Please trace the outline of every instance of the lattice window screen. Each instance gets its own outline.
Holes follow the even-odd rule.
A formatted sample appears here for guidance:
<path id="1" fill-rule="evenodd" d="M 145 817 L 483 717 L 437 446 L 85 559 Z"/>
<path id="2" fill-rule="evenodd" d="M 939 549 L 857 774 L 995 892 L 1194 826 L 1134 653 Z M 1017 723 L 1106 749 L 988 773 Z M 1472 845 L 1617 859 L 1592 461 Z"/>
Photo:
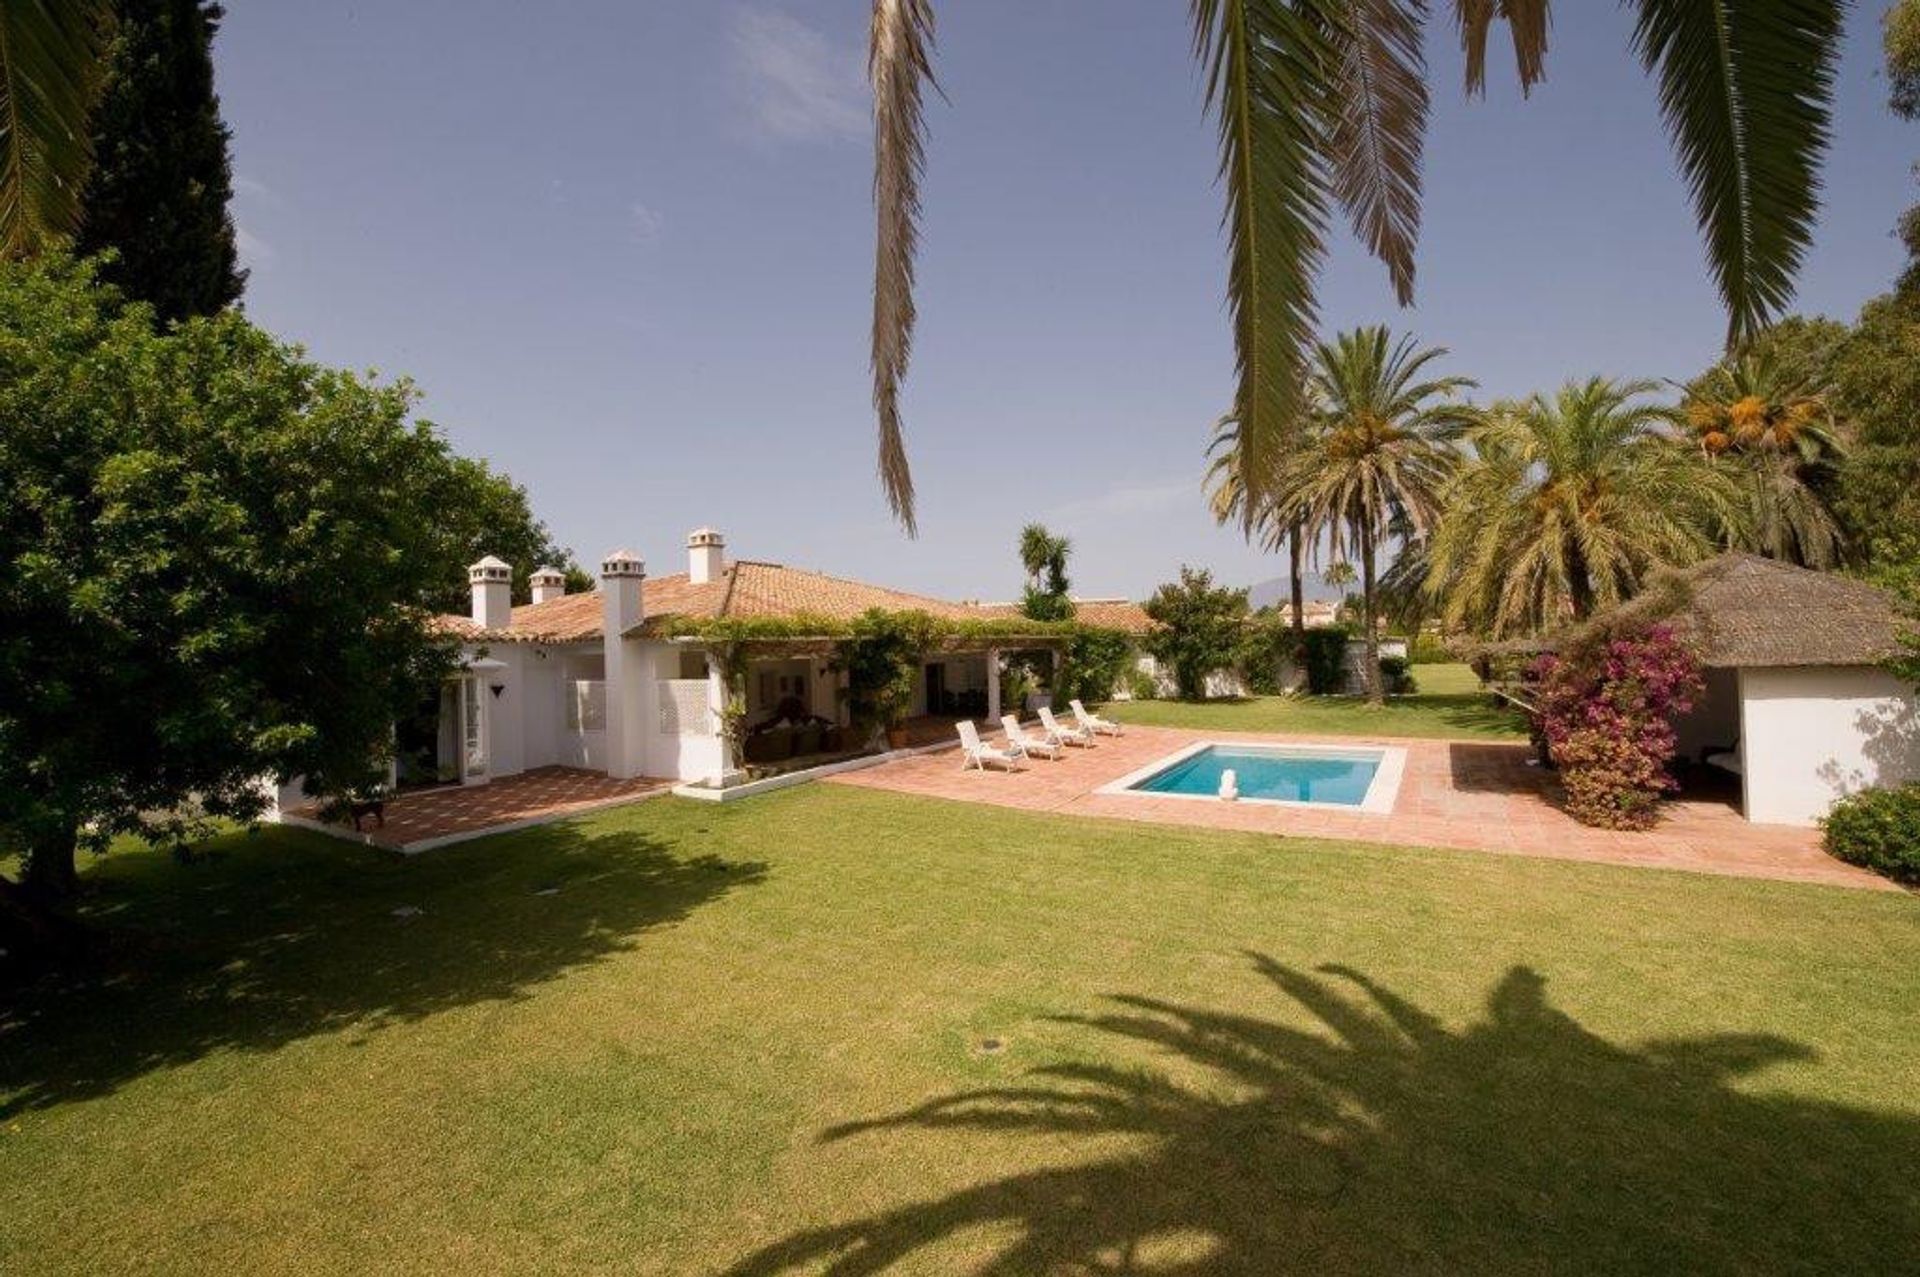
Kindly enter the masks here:
<path id="1" fill-rule="evenodd" d="M 569 683 L 570 693 L 567 704 L 567 727 L 574 731 L 602 731 L 605 727 L 606 690 L 604 680 L 574 680 Z"/>
<path id="2" fill-rule="evenodd" d="M 703 679 L 661 680 L 660 727 L 662 734 L 674 736 L 710 736 L 714 734 L 713 717 L 708 704 L 708 682 Z"/>

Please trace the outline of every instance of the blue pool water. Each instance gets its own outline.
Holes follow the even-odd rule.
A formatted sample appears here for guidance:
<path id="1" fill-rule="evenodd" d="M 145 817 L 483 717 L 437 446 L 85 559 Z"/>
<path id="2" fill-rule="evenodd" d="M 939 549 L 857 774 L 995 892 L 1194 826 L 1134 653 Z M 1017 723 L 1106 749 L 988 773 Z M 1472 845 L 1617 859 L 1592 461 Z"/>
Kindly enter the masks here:
<path id="1" fill-rule="evenodd" d="M 1224 769 L 1234 769 L 1241 797 L 1354 806 L 1362 805 L 1380 763 L 1379 756 L 1320 754 L 1291 749 L 1250 746 L 1210 746 L 1129 787 L 1134 791 L 1217 796 Z"/>

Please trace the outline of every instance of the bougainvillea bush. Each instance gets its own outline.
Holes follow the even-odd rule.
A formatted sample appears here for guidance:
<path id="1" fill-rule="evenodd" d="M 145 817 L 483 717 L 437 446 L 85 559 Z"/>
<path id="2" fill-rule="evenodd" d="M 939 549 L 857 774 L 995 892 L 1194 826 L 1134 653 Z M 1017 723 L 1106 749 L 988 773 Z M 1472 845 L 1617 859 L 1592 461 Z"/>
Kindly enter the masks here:
<path id="1" fill-rule="evenodd" d="M 1704 687 L 1696 659 L 1667 626 L 1656 625 L 1595 637 L 1561 654 L 1543 656 L 1533 665 L 1540 687 L 1535 729 L 1545 738 L 1565 788 L 1568 812 L 1583 823 L 1611 829 L 1646 829 L 1655 822 L 1660 798 L 1677 787 L 1667 768 L 1677 747 L 1673 719 L 1687 712 Z"/>

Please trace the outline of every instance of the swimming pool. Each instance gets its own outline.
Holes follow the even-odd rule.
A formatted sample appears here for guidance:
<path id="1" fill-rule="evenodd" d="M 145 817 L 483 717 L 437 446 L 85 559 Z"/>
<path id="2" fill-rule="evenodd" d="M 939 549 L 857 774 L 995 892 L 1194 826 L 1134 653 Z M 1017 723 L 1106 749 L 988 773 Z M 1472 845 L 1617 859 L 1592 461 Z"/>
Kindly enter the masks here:
<path id="1" fill-rule="evenodd" d="M 1100 793 L 1125 793 L 1219 802 L 1223 774 L 1230 769 L 1235 773 L 1239 801 L 1310 806 L 1326 806 L 1378 813 L 1391 811 L 1404 768 L 1405 750 L 1391 747 L 1284 744 L 1199 742 L 1101 788 Z"/>

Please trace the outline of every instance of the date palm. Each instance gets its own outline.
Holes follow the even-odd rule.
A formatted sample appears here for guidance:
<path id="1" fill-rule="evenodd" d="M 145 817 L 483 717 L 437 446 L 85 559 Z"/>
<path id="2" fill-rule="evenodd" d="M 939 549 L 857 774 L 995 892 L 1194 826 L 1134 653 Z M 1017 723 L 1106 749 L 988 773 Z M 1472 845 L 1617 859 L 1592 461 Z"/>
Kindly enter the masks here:
<path id="1" fill-rule="evenodd" d="M 0 0 L 0 251 L 11 257 L 32 254 L 75 233 L 80 225 L 80 195 L 91 164 L 89 115 L 104 81 L 106 52 L 113 19 L 109 0 Z"/>
<path id="2" fill-rule="evenodd" d="M 1499 636 L 1540 631 L 1587 616 L 1631 596 L 1654 568 L 1690 563 L 1715 552 L 1714 527 L 1739 525 L 1744 516 L 1740 497 L 1728 475 L 1714 471 L 1674 432 L 1672 412 L 1650 399 L 1659 383 L 1595 378 L 1487 412 L 1468 436 L 1470 457 L 1443 493 L 1445 511 L 1429 544 L 1428 588 L 1440 604 L 1446 626 Z"/>
<path id="3" fill-rule="evenodd" d="M 1727 528 L 1723 537 L 1729 544 L 1769 557 L 1823 570 L 1838 564 L 1844 539 L 1825 498 L 1843 451 L 1828 394 L 1810 377 L 1791 374 L 1769 348 L 1749 350 L 1720 363 L 1689 388 L 1684 421 L 1710 466 L 1731 472 L 1746 494 L 1747 518 L 1743 528 Z"/>
<path id="4" fill-rule="evenodd" d="M 1347 331 L 1316 345 L 1306 387 L 1314 424 L 1275 469 L 1273 502 L 1277 517 L 1299 521 L 1310 543 L 1324 543 L 1335 560 L 1358 561 L 1365 635 L 1367 694 L 1373 704 L 1384 700 L 1378 653 L 1378 552 L 1394 526 L 1413 536 L 1423 536 L 1440 515 L 1440 498 L 1456 463 L 1455 438 L 1473 421 L 1473 410 L 1456 396 L 1476 383 L 1464 377 L 1427 375 L 1428 366 L 1446 355 L 1445 347 L 1420 348 L 1406 335 L 1395 340 L 1384 325 Z"/>
<path id="5" fill-rule="evenodd" d="M 1427 0 L 1190 0 L 1194 46 L 1218 128 L 1228 250 L 1227 292 L 1239 370 L 1232 404 L 1250 477 L 1265 482 L 1303 409 L 1303 387 L 1316 327 L 1316 283 L 1335 206 L 1384 265 L 1403 305 L 1412 300 L 1421 206 L 1421 163 L 1429 101 L 1423 39 L 1432 16 Z M 1658 85 L 1660 106 L 1706 242 L 1708 262 L 1728 312 L 1730 339 L 1753 332 L 1785 305 L 1814 224 L 1844 0 L 1625 0 L 1635 11 L 1634 53 Z M 898 405 L 914 327 L 913 279 L 924 150 L 923 91 L 932 84 L 933 0 L 873 0 L 869 55 L 875 119 L 876 266 L 872 342 L 873 400 L 878 423 L 880 476 L 891 507 L 909 533 L 915 529 L 914 492 Z M 1489 35 L 1503 21 L 1511 34 L 1521 85 L 1528 89 L 1543 77 L 1550 25 L 1548 0 L 1452 0 L 1449 10 L 1466 58 L 1467 92 L 1483 89 Z M 1244 505 L 1242 519 L 1258 516 L 1259 502 Z"/>

